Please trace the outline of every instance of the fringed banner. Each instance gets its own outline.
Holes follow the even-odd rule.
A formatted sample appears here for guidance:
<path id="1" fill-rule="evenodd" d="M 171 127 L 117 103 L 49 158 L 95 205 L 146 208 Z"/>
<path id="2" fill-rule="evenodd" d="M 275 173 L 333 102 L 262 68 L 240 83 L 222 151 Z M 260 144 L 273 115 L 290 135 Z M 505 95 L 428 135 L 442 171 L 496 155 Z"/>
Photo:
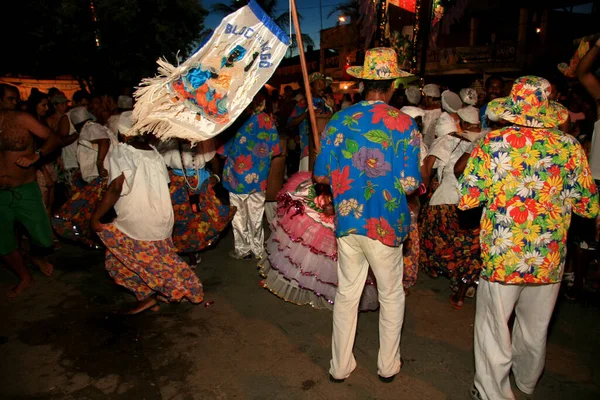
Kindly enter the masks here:
<path id="1" fill-rule="evenodd" d="M 171 65 L 165 60 L 158 60 L 158 77 L 144 79 L 135 94 L 137 100 L 133 114 L 134 125 L 131 132 L 151 132 L 162 140 L 174 137 L 197 142 L 214 137 L 234 122 L 272 75 L 285 54 L 290 43 L 289 37 L 253 0 L 248 5 L 225 17 L 208 41 L 186 61 L 177 67 Z"/>

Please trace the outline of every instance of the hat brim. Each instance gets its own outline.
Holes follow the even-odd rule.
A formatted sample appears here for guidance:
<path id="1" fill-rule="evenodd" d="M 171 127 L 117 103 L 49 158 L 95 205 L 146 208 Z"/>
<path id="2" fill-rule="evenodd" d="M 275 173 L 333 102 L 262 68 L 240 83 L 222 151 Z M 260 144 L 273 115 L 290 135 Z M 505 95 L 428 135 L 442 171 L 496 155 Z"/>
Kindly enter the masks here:
<path id="1" fill-rule="evenodd" d="M 364 66 L 356 66 L 352 67 L 349 67 L 346 71 L 349 75 L 359 79 L 368 80 L 394 80 L 399 78 L 403 78 L 414 77 L 414 75 L 397 68 L 391 68 L 389 73 L 384 74 L 386 75 L 365 74 Z"/>
<path id="2" fill-rule="evenodd" d="M 497 98 L 489 102 L 487 106 L 489 111 L 500 118 L 517 125 L 539 128 L 558 128 L 567 121 L 569 117 L 568 110 L 562 104 L 552 101 L 548 101 L 548 106 L 544 112 L 537 108 L 532 108 L 526 112 L 517 112 L 509 101 L 510 97 Z"/>

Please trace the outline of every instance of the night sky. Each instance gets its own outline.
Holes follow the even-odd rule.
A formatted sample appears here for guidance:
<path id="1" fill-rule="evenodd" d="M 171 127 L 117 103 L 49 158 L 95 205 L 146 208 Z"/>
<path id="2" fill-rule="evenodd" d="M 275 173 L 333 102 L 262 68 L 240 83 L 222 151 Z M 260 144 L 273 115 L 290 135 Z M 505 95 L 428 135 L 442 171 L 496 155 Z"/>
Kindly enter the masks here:
<path id="1" fill-rule="evenodd" d="M 299 12 L 304 19 L 300 20 L 302 32 L 311 35 L 318 49 L 319 45 L 319 31 L 321 27 L 320 18 L 320 10 L 319 4 L 322 3 L 323 23 L 323 28 L 328 28 L 336 25 L 337 21 L 337 14 L 327 19 L 327 14 L 337 5 L 346 3 L 342 0 L 296 0 L 297 7 Z M 205 20 L 205 28 L 216 28 L 221 21 L 222 16 L 211 13 Z M 278 0 L 278 6 L 277 13 L 283 13 L 289 9 L 289 2 L 286 0 Z M 213 3 L 228 2 L 221 0 L 202 0 L 203 6 L 209 11 Z"/>

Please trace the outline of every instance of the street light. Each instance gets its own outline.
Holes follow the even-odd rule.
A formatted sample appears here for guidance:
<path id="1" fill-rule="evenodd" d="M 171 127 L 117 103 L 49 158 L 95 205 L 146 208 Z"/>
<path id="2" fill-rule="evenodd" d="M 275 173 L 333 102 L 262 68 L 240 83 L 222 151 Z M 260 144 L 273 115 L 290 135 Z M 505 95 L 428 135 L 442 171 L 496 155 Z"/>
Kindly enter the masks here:
<path id="1" fill-rule="evenodd" d="M 344 15 L 340 15 L 338 18 L 338 21 L 341 22 L 346 22 L 347 19 L 346 18 Z"/>

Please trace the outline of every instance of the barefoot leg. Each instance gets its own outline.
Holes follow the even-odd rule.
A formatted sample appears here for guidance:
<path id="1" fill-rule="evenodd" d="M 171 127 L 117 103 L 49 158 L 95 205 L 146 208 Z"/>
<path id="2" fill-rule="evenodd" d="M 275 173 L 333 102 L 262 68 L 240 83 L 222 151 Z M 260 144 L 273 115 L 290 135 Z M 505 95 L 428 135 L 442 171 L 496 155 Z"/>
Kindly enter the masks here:
<path id="1" fill-rule="evenodd" d="M 148 309 L 152 309 L 152 311 L 158 311 L 158 309 L 156 309 L 157 303 L 156 299 L 153 297 L 148 298 L 148 299 L 138 302 L 135 307 L 132 308 L 128 310 L 124 310 L 120 313 L 123 314 L 130 315 L 134 315 L 142 312 Z"/>
<path id="2" fill-rule="evenodd" d="M 453 294 L 451 298 L 452 302 L 455 306 L 461 308 L 464 304 L 464 300 L 468 287 L 465 283 L 461 282 L 460 282 L 458 287 L 458 291 L 454 294 Z"/>
<path id="3" fill-rule="evenodd" d="M 47 257 L 39 257 L 30 255 L 29 257 L 32 263 L 38 267 L 43 274 L 47 276 L 51 276 L 54 270 L 54 268 L 52 264 L 48 261 Z"/>
<path id="4" fill-rule="evenodd" d="M 14 251 L 6 255 L 2 256 L 3 261 L 9 265 L 17 274 L 21 280 L 19 284 L 8 292 L 8 297 L 13 298 L 19 295 L 22 291 L 26 289 L 33 284 L 33 280 L 31 274 L 27 269 L 24 263 L 22 256 L 18 250 L 14 250 Z"/>

